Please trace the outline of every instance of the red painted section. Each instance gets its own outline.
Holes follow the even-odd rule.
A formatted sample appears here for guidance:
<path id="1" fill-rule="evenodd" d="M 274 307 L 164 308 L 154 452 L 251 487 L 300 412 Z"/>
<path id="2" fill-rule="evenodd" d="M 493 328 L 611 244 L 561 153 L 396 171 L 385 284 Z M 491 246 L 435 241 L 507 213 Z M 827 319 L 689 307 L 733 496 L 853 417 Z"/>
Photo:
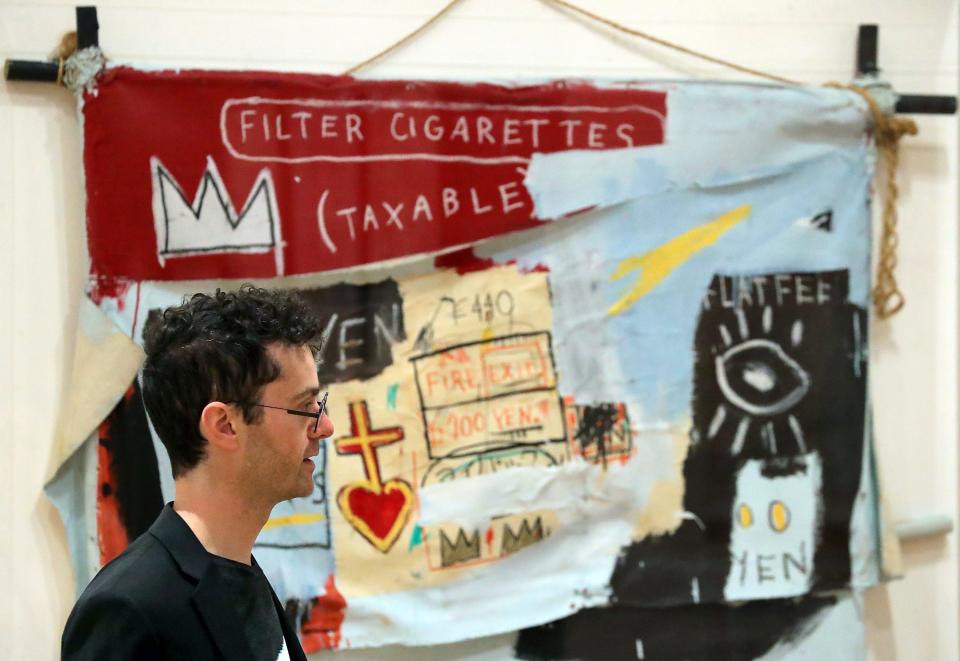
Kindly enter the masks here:
<path id="1" fill-rule="evenodd" d="M 105 275 L 101 275 L 91 278 L 90 285 L 88 292 L 88 297 L 98 306 L 104 298 L 111 298 L 115 300 L 119 310 L 123 311 L 125 304 L 124 298 L 131 284 L 129 280 Z"/>
<path id="2" fill-rule="evenodd" d="M 549 273 L 550 271 L 549 266 L 539 263 L 537 263 L 529 267 L 521 269 L 523 273 Z"/>
<path id="3" fill-rule="evenodd" d="M 100 552 L 100 566 L 104 565 L 119 555 L 129 544 L 128 536 L 119 514 L 119 505 L 116 496 L 116 483 L 111 469 L 112 455 L 109 445 L 110 417 L 101 423 L 98 433 L 97 472 L 97 493 L 96 508 L 98 544 Z"/>
<path id="4" fill-rule="evenodd" d="M 325 594 L 313 600 L 307 620 L 301 624 L 301 637 L 302 645 L 306 653 L 327 649 L 336 649 L 340 646 L 341 638 L 340 628 L 344 619 L 347 603 L 336 587 L 333 575 L 329 575 L 325 588 Z"/>
<path id="5" fill-rule="evenodd" d="M 350 491 L 347 499 L 350 512 L 368 526 L 378 539 L 386 539 L 397 520 L 408 504 L 408 493 L 397 489 L 390 490 L 384 489 L 376 490 L 358 486 Z"/>
<path id="6" fill-rule="evenodd" d="M 498 265 L 490 258 L 481 258 L 476 256 L 472 248 L 469 247 L 446 254 L 437 256 L 434 261 L 435 266 L 440 269 L 455 269 L 458 274 L 463 274 L 471 272 L 484 270 Z"/>
<path id="7" fill-rule="evenodd" d="M 347 77 L 251 72 L 144 72 L 118 66 L 100 75 L 96 93 L 83 96 L 88 235 L 92 274 L 134 280 L 165 280 L 268 277 L 276 275 L 280 256 L 285 274 L 317 272 L 425 253 L 537 226 L 532 203 L 522 182 L 531 154 L 573 149 L 596 150 L 658 144 L 664 140 L 667 93 L 638 87 L 600 88 L 579 81 L 520 87 L 442 82 L 362 81 Z M 227 224 L 228 215 L 238 228 L 265 227 L 266 241 L 249 240 L 262 252 L 237 251 L 238 233 Z M 203 223 L 191 222 L 200 190 L 205 191 Z M 222 180 L 222 191 L 208 173 L 208 157 Z M 107 294 L 115 279 L 96 284 L 97 296 Z"/>

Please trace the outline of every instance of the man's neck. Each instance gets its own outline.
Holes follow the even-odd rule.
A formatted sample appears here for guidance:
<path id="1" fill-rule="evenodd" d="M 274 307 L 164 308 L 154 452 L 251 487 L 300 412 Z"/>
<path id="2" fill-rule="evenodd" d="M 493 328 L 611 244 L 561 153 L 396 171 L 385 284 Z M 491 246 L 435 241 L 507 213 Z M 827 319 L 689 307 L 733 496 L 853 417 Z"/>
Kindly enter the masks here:
<path id="1" fill-rule="evenodd" d="M 253 543 L 268 519 L 272 508 L 252 503 L 224 488 L 209 488 L 210 483 L 201 475 L 189 475 L 176 480 L 176 494 L 173 508 L 183 519 L 209 553 L 245 564 L 250 565 Z"/>

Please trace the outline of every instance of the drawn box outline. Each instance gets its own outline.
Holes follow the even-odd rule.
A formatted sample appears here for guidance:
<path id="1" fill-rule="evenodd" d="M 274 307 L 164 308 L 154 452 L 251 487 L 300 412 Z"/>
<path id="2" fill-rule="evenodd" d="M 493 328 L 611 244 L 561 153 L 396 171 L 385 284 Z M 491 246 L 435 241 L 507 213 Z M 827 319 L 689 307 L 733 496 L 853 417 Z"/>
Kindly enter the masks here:
<path id="1" fill-rule="evenodd" d="M 666 110 L 663 114 L 645 105 L 627 104 L 608 106 L 593 106 L 581 104 L 548 106 L 438 101 L 423 99 L 357 99 L 277 98 L 257 96 L 228 98 L 221 106 L 219 116 L 220 141 L 231 156 L 242 161 L 292 164 L 318 162 L 347 163 L 358 163 L 382 161 L 410 161 L 461 162 L 477 164 L 501 164 L 514 163 L 523 165 L 528 163 L 533 155 L 492 156 L 475 156 L 463 153 L 445 154 L 399 152 L 378 154 L 361 154 L 350 156 L 337 156 L 323 153 L 296 157 L 242 153 L 230 139 L 228 125 L 228 111 L 235 106 L 295 106 L 315 108 L 333 107 L 339 109 L 366 107 L 397 109 L 403 107 L 418 109 L 452 110 L 461 112 L 482 111 L 588 113 L 635 113 L 652 116 L 659 124 L 661 142 L 652 144 L 664 144 L 666 137 Z"/>
<path id="2" fill-rule="evenodd" d="M 498 562 L 523 550 L 522 548 L 507 554 L 493 554 L 485 555 L 482 550 L 479 558 L 465 561 L 446 566 L 432 563 L 435 557 L 431 555 L 430 542 L 426 538 L 423 545 L 427 568 L 431 573 L 444 572 L 466 569 Z M 499 520 L 510 518 L 514 516 L 519 516 L 521 521 L 525 521 L 530 517 L 536 517 L 544 527 L 546 526 L 541 519 L 552 510 L 535 510 L 531 512 L 524 512 L 514 515 L 503 515 L 492 517 L 488 527 L 492 527 Z M 423 534 L 429 537 L 440 530 L 445 523 L 422 527 Z M 555 530 L 550 530 L 532 544 L 543 542 L 548 539 L 554 534 Z M 467 529 L 462 526 L 458 526 L 458 539 L 460 533 L 465 533 Z M 474 529 L 477 534 L 481 533 L 481 529 Z M 434 555 L 440 554 L 439 549 Z"/>
<path id="3" fill-rule="evenodd" d="M 513 429 L 502 432 L 482 431 L 469 435 L 490 439 L 486 441 L 465 443 L 445 452 L 444 457 L 457 454 L 464 457 L 476 454 L 481 454 L 495 450 L 504 450 L 516 447 L 530 447 L 541 446 L 552 443 L 560 444 L 567 442 L 567 428 L 561 398 L 544 396 L 538 400 L 552 405 L 545 415 L 548 422 L 551 414 L 555 414 L 559 429 L 552 435 L 544 434 L 543 438 L 526 442 L 523 437 L 529 432 L 535 432 L 546 425 Z M 477 409 L 475 414 L 483 413 L 484 420 L 489 420 L 491 415 L 488 405 L 490 401 L 506 400 L 544 393 L 548 393 L 553 389 L 535 389 L 527 391 L 510 393 L 501 396 L 481 399 L 469 402 L 422 409 L 425 438 L 429 446 L 437 442 L 431 440 L 430 429 L 432 424 L 428 416 L 432 414 L 438 416 L 449 410 Z M 441 457 L 433 454 L 432 447 L 428 447 L 429 459 L 435 459 Z M 502 440 L 495 439 L 502 435 Z"/>
<path id="4" fill-rule="evenodd" d="M 492 338 L 460 343 L 410 358 L 414 371 L 414 381 L 419 398 L 421 418 L 424 426 L 424 437 L 428 458 L 432 460 L 444 458 L 455 452 L 462 451 L 471 446 L 462 447 L 439 456 L 434 455 L 429 435 L 429 424 L 426 411 L 435 411 L 525 394 L 539 392 L 553 392 L 556 398 L 558 410 L 560 415 L 561 437 L 526 443 L 520 442 L 511 444 L 505 441 L 501 449 L 516 446 L 527 446 L 534 447 L 552 443 L 568 443 L 568 435 L 564 403 L 556 385 L 556 370 L 552 347 L 552 335 L 550 331 L 544 330 L 509 334 Z M 493 395 L 455 403 L 437 406 L 426 406 L 423 392 L 420 381 L 420 372 L 417 362 L 459 349 L 488 344 L 501 343 L 518 338 L 532 338 L 539 336 L 546 340 L 546 351 L 542 353 L 553 376 L 554 385 L 549 387 L 537 387 Z M 483 454 L 491 449 L 490 443 L 484 443 L 474 451 L 463 452 L 463 457 L 475 454 Z"/>
<path id="5" fill-rule="evenodd" d="M 556 376 L 554 366 L 550 365 L 549 374 L 545 354 L 540 343 L 535 341 L 522 343 L 499 345 L 493 347 L 480 353 L 481 368 L 483 376 L 482 387 L 484 392 L 483 399 L 488 400 L 499 395 L 522 394 L 526 390 L 513 390 L 502 393 L 488 394 L 493 386 L 487 380 L 487 369 L 490 365 L 487 359 L 489 355 L 501 352 L 513 351 L 530 347 L 534 347 L 541 368 L 536 378 L 540 381 L 547 381 L 548 377 L 552 375 L 553 388 L 556 389 Z M 547 388 L 550 386 L 542 385 L 534 387 Z M 440 407 L 427 407 L 431 409 Z"/>
<path id="6" fill-rule="evenodd" d="M 557 391 L 556 372 L 551 343 L 552 339 L 549 331 L 532 331 L 534 332 L 515 333 L 483 340 L 479 340 L 461 343 L 428 353 L 415 356 L 409 360 L 414 365 L 415 380 L 422 410 L 438 410 L 455 406 L 467 405 L 509 396 L 531 392 L 552 391 Z M 544 370 L 544 375 L 548 374 L 552 376 L 553 385 L 531 387 L 490 395 L 482 395 L 476 398 L 435 405 L 427 405 L 420 383 L 420 370 L 417 363 L 425 360 L 460 349 L 498 343 L 505 343 L 486 353 L 534 344 L 538 347 L 541 362 L 549 371 Z M 547 350 L 543 351 L 539 342 L 530 343 L 504 344 L 508 341 L 518 338 L 532 338 L 537 336 L 545 336 Z M 480 353 L 481 373 L 484 377 L 483 386 L 486 380 L 483 361 L 484 354 Z"/>

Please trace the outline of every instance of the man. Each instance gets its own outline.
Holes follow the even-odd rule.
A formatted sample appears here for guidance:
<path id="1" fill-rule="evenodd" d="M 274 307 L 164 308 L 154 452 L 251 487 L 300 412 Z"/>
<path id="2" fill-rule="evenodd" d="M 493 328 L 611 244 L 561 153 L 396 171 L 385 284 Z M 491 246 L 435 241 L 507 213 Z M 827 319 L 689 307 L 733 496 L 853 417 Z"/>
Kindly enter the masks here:
<path id="1" fill-rule="evenodd" d="M 150 529 L 101 570 L 84 591 L 68 619 L 62 638 L 62 658 L 70 660 L 171 659 L 251 661 L 306 658 L 275 594 L 251 554 L 254 542 L 277 502 L 312 493 L 314 465 L 321 439 L 331 435 L 334 427 L 321 406 L 315 356 L 321 327 L 297 297 L 289 292 L 264 290 L 245 285 L 236 293 L 197 294 L 188 301 L 151 318 L 144 331 L 146 357 L 142 377 L 143 397 L 149 416 L 170 457 L 176 488 L 175 501 L 167 505 Z"/>

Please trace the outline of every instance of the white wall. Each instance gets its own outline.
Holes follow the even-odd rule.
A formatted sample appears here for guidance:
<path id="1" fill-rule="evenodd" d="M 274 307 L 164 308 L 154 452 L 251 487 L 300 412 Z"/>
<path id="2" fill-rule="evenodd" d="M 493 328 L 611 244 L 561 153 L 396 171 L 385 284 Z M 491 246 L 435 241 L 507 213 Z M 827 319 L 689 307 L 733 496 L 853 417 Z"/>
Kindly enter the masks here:
<path id="1" fill-rule="evenodd" d="M 79 134 L 70 94 L 49 84 L 0 84 L 0 282 L 7 301 L 0 323 L 0 420 L 11 433 L 0 441 L 0 659 L 44 659 L 57 657 L 60 631 L 73 601 L 72 578 L 63 527 L 42 492 L 56 413 L 64 398 L 78 303 L 86 272 Z M 895 519 L 940 512 L 956 519 L 958 500 L 958 189 L 957 117 L 920 118 L 920 136 L 904 142 L 901 178 L 902 239 L 900 280 L 909 302 L 905 311 L 891 322 L 875 324 L 871 360 L 881 468 Z M 827 0 L 638 2 L 631 0 L 579 0 L 588 8 L 643 30 L 751 66 L 810 83 L 850 79 L 858 22 L 880 24 L 880 63 L 896 89 L 907 92 L 957 94 L 958 77 L 958 0 Z M 99 6 L 102 46 L 110 58 L 154 66 L 191 66 L 341 72 L 414 28 L 447 0 L 389 0 L 354 2 L 275 0 L 271 3 L 233 0 L 112 0 Z M 574 21 L 537 0 L 467 0 L 419 40 L 360 75 L 415 78 L 624 77 L 737 77 L 723 70 Z M 871 656 L 877 659 L 958 659 L 958 555 L 955 535 L 905 545 L 906 579 L 870 593 L 866 611 Z M 43 59 L 74 23 L 73 2 L 0 0 L 0 56 Z M 389 658 L 502 658 L 509 650 L 509 636 L 424 652 L 392 650 Z M 338 659 L 384 658 L 388 655 L 349 652 Z"/>

